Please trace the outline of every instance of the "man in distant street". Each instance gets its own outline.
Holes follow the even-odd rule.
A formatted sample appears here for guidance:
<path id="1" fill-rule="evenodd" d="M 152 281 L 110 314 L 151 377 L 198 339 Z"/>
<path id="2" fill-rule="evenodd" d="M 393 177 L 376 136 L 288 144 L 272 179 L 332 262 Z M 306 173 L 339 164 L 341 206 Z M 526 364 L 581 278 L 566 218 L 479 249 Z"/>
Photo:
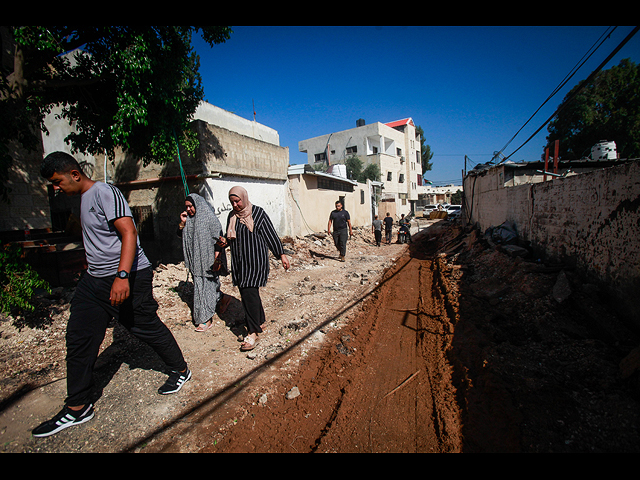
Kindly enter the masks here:
<path id="1" fill-rule="evenodd" d="M 411 243 L 410 222 L 405 218 L 405 214 L 401 214 L 401 219 L 399 220 L 400 230 L 399 234 L 400 236 L 400 232 L 404 234 L 408 242 Z"/>
<path id="2" fill-rule="evenodd" d="M 391 243 L 392 235 L 393 218 L 391 217 L 389 211 L 388 213 L 387 211 L 386 216 L 384 219 L 385 233 L 386 243 L 389 244 Z"/>
<path id="3" fill-rule="evenodd" d="M 336 209 L 332 211 L 329 218 L 327 232 L 331 234 L 332 223 L 334 228 L 333 235 L 334 243 L 339 253 L 341 262 L 345 262 L 347 240 L 348 236 L 346 235 L 352 236 L 352 227 L 349 213 L 345 210 L 343 208 L 341 201 L 336 201 L 335 204 Z"/>
<path id="4" fill-rule="evenodd" d="M 375 241 L 377 246 L 380 247 L 381 243 L 382 235 L 382 227 L 383 221 L 379 220 L 378 215 L 375 215 L 375 219 L 372 223 L 372 233 L 374 233 Z"/>

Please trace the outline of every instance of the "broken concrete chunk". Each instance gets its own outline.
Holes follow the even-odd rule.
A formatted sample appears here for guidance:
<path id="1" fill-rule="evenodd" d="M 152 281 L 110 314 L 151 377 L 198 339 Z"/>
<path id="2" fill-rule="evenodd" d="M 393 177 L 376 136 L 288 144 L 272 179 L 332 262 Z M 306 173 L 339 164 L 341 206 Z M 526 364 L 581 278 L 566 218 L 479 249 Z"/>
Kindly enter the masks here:
<path id="1" fill-rule="evenodd" d="M 511 257 L 524 257 L 528 255 L 528 250 L 522 247 L 520 247 L 516 245 L 504 245 L 500 247 L 505 253 Z"/>
<path id="2" fill-rule="evenodd" d="M 561 271 L 558 275 L 558 277 L 552 291 L 553 298 L 559 303 L 561 303 L 567 299 L 572 293 L 569 281 L 564 271 Z"/>
<path id="3" fill-rule="evenodd" d="M 290 400 L 300 396 L 300 392 L 297 386 L 295 386 L 286 394 L 286 398 Z"/>

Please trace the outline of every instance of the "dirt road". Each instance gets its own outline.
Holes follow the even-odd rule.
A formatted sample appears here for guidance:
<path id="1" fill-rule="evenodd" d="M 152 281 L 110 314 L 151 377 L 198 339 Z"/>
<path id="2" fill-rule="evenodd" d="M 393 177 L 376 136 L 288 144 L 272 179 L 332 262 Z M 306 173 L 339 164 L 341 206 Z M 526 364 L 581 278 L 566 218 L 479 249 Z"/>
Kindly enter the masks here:
<path id="1" fill-rule="evenodd" d="M 254 452 L 258 453 L 315 452 L 356 452 L 363 453 L 386 452 L 460 452 L 459 414 L 451 385 L 450 370 L 445 356 L 452 331 L 446 312 L 445 298 L 434 278 L 435 263 L 423 249 L 419 257 L 406 254 L 390 269 L 362 306 L 362 311 L 340 331 L 336 331 L 319 351 L 308 357 L 296 373 L 285 379 L 279 379 L 269 400 L 263 405 L 257 404 L 215 444 L 210 443 L 211 433 L 220 426 L 216 415 L 198 415 L 197 427 L 193 426 L 191 435 L 197 435 L 203 447 L 200 452 Z M 179 427 L 167 434 L 178 439 L 160 439 L 147 446 L 146 451 L 179 451 L 182 440 Z M 289 400 L 286 394 L 296 387 L 300 395 Z M 416 253 L 427 244 L 420 242 Z"/>
<path id="2" fill-rule="evenodd" d="M 269 282 L 263 293 L 268 324 L 257 348 L 248 354 L 239 351 L 238 339 L 242 334 L 242 308 L 228 276 L 223 282 L 223 290 L 235 298 L 228 310 L 206 334 L 195 333 L 190 321 L 191 285 L 183 265 L 162 265 L 155 270 L 154 295 L 159 303 L 159 315 L 173 331 L 193 371 L 193 378 L 178 395 L 159 396 L 154 392 L 166 377 L 156 355 L 116 324 L 108 330 L 96 368 L 96 418 L 85 425 L 45 439 L 31 439 L 30 429 L 60 410 L 65 393 L 64 335 L 71 291 L 46 299 L 34 316 L 0 321 L 0 357 L 5 360 L 5 375 L 1 378 L 0 441 L 4 452 L 35 452 L 202 451 L 245 431 L 238 425 L 260 412 L 274 411 L 290 389 L 296 385 L 301 395 L 282 404 L 288 408 L 311 401 L 318 407 L 314 424 L 320 427 L 303 451 L 313 447 L 340 404 L 345 406 L 344 380 L 367 392 L 368 384 L 377 384 L 377 390 L 369 395 L 371 422 L 379 422 L 384 433 L 385 409 L 430 379 L 417 354 L 419 293 L 420 261 L 401 256 L 408 246 L 399 244 L 375 246 L 371 232 L 360 228 L 349 243 L 347 262 L 339 262 L 331 240 L 320 235 L 284 240 L 293 266 L 286 274 L 274 263 Z M 407 426 L 414 421 L 407 416 L 424 415 L 428 399 L 401 412 Z M 379 379 L 375 372 L 388 365 L 390 371 Z M 383 400 L 384 396 L 407 379 L 407 384 Z M 389 349 L 401 346 L 401 358 Z M 301 414 L 305 419 L 312 418 L 307 411 Z M 398 360 L 407 363 L 399 369 Z M 356 394 L 357 390 L 349 390 L 348 396 Z"/>

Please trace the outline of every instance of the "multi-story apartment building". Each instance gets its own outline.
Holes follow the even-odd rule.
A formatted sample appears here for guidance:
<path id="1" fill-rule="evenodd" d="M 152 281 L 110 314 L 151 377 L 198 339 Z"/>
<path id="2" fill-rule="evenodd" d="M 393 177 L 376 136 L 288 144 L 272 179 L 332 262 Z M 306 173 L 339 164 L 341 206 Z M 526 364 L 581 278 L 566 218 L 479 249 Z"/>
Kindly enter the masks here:
<path id="1" fill-rule="evenodd" d="M 412 212 L 423 188 L 420 145 L 420 137 L 411 117 L 393 122 L 365 124 L 364 120 L 357 120 L 355 128 L 326 134 L 299 142 L 299 151 L 307 153 L 308 163 L 315 166 L 323 164 L 327 165 L 344 164 L 348 157 L 357 156 L 362 162 L 363 168 L 372 163 L 379 165 L 383 186 L 380 202 L 395 203 L 381 208 L 395 215 Z"/>

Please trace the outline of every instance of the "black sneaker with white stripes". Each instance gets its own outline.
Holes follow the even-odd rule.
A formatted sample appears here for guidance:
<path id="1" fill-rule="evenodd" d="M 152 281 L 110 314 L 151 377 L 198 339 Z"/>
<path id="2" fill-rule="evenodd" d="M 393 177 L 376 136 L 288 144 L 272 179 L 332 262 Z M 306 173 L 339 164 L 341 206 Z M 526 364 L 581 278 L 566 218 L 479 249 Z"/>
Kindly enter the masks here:
<path id="1" fill-rule="evenodd" d="M 158 393 L 165 395 L 175 393 L 179 391 L 182 387 L 191 377 L 191 371 L 187 368 L 185 372 L 174 371 L 170 373 L 169 377 L 165 383 L 158 389 Z"/>
<path id="2" fill-rule="evenodd" d="M 52 419 L 45 422 L 33 429 L 32 434 L 35 437 L 46 437 L 57 433 L 66 428 L 84 423 L 90 420 L 94 417 L 94 412 L 93 405 L 89 404 L 79 411 L 75 411 L 66 406 L 55 416 Z"/>

